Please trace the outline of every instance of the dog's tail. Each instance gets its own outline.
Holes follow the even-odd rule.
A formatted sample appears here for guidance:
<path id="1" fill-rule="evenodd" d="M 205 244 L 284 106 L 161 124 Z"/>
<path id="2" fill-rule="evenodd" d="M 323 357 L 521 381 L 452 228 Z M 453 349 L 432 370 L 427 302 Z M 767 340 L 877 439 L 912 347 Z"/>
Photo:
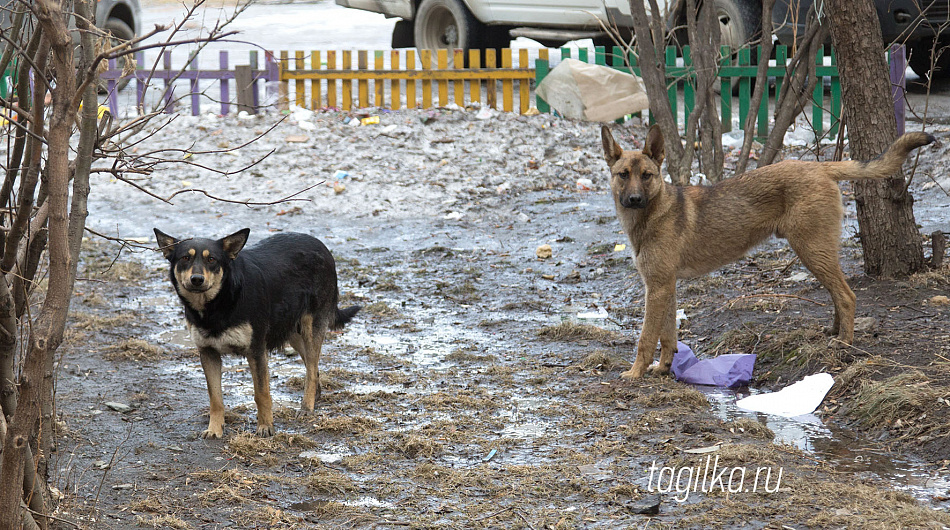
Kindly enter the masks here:
<path id="1" fill-rule="evenodd" d="M 835 164 L 835 169 L 832 173 L 835 180 L 881 179 L 893 176 L 898 172 L 910 152 L 919 147 L 933 143 L 936 139 L 933 135 L 923 132 L 905 133 L 892 143 L 884 153 L 869 162 L 860 162 L 854 161 Z"/>
<path id="2" fill-rule="evenodd" d="M 358 304 L 344 309 L 337 308 L 334 322 L 330 326 L 333 331 L 341 331 L 345 325 L 350 322 L 361 308 Z"/>

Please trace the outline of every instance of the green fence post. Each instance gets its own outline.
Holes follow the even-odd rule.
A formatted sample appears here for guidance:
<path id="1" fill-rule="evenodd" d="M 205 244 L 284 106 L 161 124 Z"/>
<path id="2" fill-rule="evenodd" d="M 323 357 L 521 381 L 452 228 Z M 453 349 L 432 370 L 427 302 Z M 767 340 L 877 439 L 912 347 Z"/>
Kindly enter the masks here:
<path id="1" fill-rule="evenodd" d="M 824 85 L 823 83 L 824 79 L 821 75 L 816 75 L 817 80 L 813 92 L 812 124 L 815 134 L 816 143 L 822 135 L 824 111 L 823 106 Z M 825 51 L 824 46 L 820 46 L 816 54 L 816 67 L 822 67 Z"/>
<path id="2" fill-rule="evenodd" d="M 768 136 L 769 126 L 769 91 L 768 80 L 766 76 L 765 85 L 763 88 L 763 94 L 758 111 L 758 116 L 757 133 L 755 139 L 760 142 L 765 142 Z M 762 56 L 762 45 L 756 47 L 759 64 L 763 61 L 767 62 L 770 58 Z M 757 66 L 756 71 L 754 75 L 757 75 Z"/>
<path id="3" fill-rule="evenodd" d="M 831 100 L 830 104 L 831 120 L 831 127 L 829 132 L 831 136 L 835 137 L 839 134 L 842 104 L 841 99 L 841 88 L 839 76 L 835 73 L 831 78 Z M 836 52 L 834 48 L 830 49 L 831 58 L 831 64 L 837 73 L 837 67 Z"/>
<path id="4" fill-rule="evenodd" d="M 560 47 L 561 54 L 561 58 L 562 60 L 572 58 L 571 48 L 562 47 L 561 49 Z"/>
<path id="5" fill-rule="evenodd" d="M 665 51 L 665 58 L 667 73 L 668 91 L 668 95 L 674 121 L 679 128 L 677 95 L 679 82 L 675 75 L 671 77 L 671 69 L 674 69 L 676 64 L 676 48 L 673 46 L 668 46 Z"/>
<path id="6" fill-rule="evenodd" d="M 684 99 L 684 127 L 687 122 L 695 106 L 695 90 L 696 78 L 694 70 L 692 66 L 691 57 L 691 48 L 687 45 L 682 48 L 684 71 L 683 97 Z"/>
<path id="7" fill-rule="evenodd" d="M 603 66 L 607 66 L 605 47 L 601 46 L 595 46 L 595 64 Z"/>
<path id="8" fill-rule="evenodd" d="M 536 74 L 535 81 L 535 87 L 539 86 L 542 80 L 547 76 L 550 71 L 549 60 L 540 58 L 535 60 L 535 70 Z M 549 104 L 536 94 L 536 107 L 540 113 L 550 113 L 550 108 Z"/>
<path id="9" fill-rule="evenodd" d="M 786 45 L 778 45 L 775 47 L 776 63 L 776 68 L 781 71 L 776 75 L 775 88 L 775 100 L 777 104 L 780 97 L 784 79 L 787 74 L 788 76 L 787 63 L 788 58 Z"/>
<path id="10" fill-rule="evenodd" d="M 751 56 L 749 47 L 743 47 L 738 50 L 738 63 L 740 75 L 738 84 L 739 92 L 739 122 L 744 127 L 750 109 L 751 97 L 751 81 L 747 74 L 751 62 L 750 58 Z"/>
<path id="11" fill-rule="evenodd" d="M 720 88 L 721 110 L 720 114 L 722 125 L 723 133 L 732 131 L 732 78 L 728 70 L 732 63 L 731 48 L 728 46 L 721 46 L 720 53 Z"/>
<path id="12" fill-rule="evenodd" d="M 579 48 L 578 51 L 578 60 L 585 63 L 589 63 L 588 51 L 590 51 L 586 48 Z"/>

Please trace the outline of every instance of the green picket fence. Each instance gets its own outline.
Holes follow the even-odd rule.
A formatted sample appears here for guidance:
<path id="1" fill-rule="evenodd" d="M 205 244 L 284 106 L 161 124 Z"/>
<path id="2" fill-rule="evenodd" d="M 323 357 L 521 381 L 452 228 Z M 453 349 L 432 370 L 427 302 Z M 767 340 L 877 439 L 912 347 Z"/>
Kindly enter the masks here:
<path id="1" fill-rule="evenodd" d="M 757 65 L 752 60 L 753 49 L 743 47 L 733 54 L 728 46 L 723 46 L 718 76 L 720 80 L 720 113 L 724 132 L 731 132 L 736 111 L 740 127 L 750 112 L 753 80 L 757 75 Z M 835 54 L 831 47 L 822 47 L 816 57 L 816 75 L 818 79 L 814 90 L 810 119 L 817 136 L 823 136 L 825 129 L 825 117 L 829 117 L 828 135 L 837 136 L 841 113 L 841 91 Z M 695 77 L 689 45 L 679 48 L 671 46 L 664 50 L 669 100 L 678 125 L 684 129 L 687 119 L 695 104 Z M 781 92 L 784 78 L 790 74 L 788 67 L 790 59 L 786 45 L 775 46 L 775 60 L 768 68 L 768 77 L 774 79 L 756 112 L 757 116 L 755 138 L 761 142 L 768 136 L 770 111 Z M 584 62 L 602 65 L 629 72 L 624 60 L 624 50 L 616 46 L 609 52 L 603 47 L 596 47 L 592 55 L 588 49 L 579 49 L 576 57 L 572 57 L 572 49 L 560 48 L 561 59 L 574 58 Z M 550 71 L 549 59 L 541 58 L 536 61 L 536 82 L 540 82 Z M 635 75 L 641 76 L 636 56 L 629 53 L 629 62 Z M 550 112 L 550 106 L 538 97 L 536 102 L 539 112 Z M 753 50 L 757 57 L 761 55 L 761 48 L 757 47 Z"/>

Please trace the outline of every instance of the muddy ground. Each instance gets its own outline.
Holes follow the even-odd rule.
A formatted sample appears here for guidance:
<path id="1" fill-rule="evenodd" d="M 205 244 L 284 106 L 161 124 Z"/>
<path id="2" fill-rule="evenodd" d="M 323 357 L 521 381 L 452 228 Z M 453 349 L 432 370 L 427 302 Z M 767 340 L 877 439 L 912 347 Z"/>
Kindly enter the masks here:
<path id="1" fill-rule="evenodd" d="M 642 314 L 642 287 L 613 215 L 597 126 L 544 116 L 529 117 L 446 109 L 382 113 L 379 125 L 351 127 L 335 112 L 291 115 L 258 142 L 231 153 L 206 153 L 241 146 L 279 118 L 182 118 L 137 146 L 138 154 L 194 142 L 196 154 L 164 153 L 167 157 L 233 172 L 274 150 L 263 162 L 230 177 L 182 164 L 166 165 L 138 184 L 164 198 L 181 189 L 200 188 L 219 198 L 269 203 L 316 184 L 293 202 L 248 207 L 185 192 L 166 204 L 102 175 L 94 183 L 90 225 L 99 232 L 147 241 L 153 225 L 178 236 L 221 236 L 249 225 L 253 242 L 275 231 L 301 231 L 320 237 L 336 256 L 344 305 L 363 305 L 355 322 L 326 345 L 321 363 L 325 396 L 313 416 L 297 417 L 303 367 L 291 351 L 274 353 L 271 362 L 279 435 L 266 440 L 254 437 L 255 414 L 247 363 L 234 357 L 225 367 L 225 401 L 229 409 L 224 441 L 197 437 L 207 424 L 208 400 L 196 353 L 187 338 L 158 252 L 123 249 L 99 238 L 89 239 L 58 373 L 59 426 L 54 483 L 64 496 L 57 516 L 86 528 L 403 528 L 938 528 L 949 525 L 947 481 L 950 449 L 950 307 L 931 301 L 950 286 L 947 268 L 898 282 L 864 278 L 850 212 L 841 260 L 858 298 L 858 316 L 874 318 L 849 350 L 829 349 L 821 328 L 831 321 L 830 297 L 780 242 L 770 242 L 750 257 L 705 278 L 679 282 L 679 306 L 686 314 L 679 337 L 701 355 L 741 352 L 759 353 L 754 389 L 776 389 L 806 374 L 829 370 L 838 382 L 809 432 L 838 433 L 775 442 L 764 415 L 721 412 L 736 396 L 717 397 L 663 377 L 625 383 L 618 376 L 631 362 Z M 923 152 L 914 185 L 925 231 L 948 227 L 946 181 L 939 186 L 946 143 Z M 928 488 L 913 491 L 891 471 L 910 460 Z M 616 128 L 621 142 L 631 147 L 646 131 L 635 124 Z M 552 245 L 553 257 L 541 261 L 534 253 L 540 244 Z M 591 191 L 578 191 L 577 179 L 591 179 Z M 721 482 L 706 480 L 717 465 Z M 753 481 L 759 467 L 773 475 Z"/>

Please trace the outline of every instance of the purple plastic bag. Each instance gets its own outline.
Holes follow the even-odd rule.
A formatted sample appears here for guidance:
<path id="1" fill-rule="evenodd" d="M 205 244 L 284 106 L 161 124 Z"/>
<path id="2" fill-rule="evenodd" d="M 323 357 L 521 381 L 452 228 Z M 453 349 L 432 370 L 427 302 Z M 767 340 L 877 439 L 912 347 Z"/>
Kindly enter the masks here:
<path id="1" fill-rule="evenodd" d="M 756 354 L 728 354 L 708 359 L 698 360 L 691 349 L 681 342 L 677 342 L 678 349 L 674 356 L 672 364 L 672 372 L 677 380 L 686 383 L 733 388 L 747 385 L 751 379 L 756 358 Z"/>

